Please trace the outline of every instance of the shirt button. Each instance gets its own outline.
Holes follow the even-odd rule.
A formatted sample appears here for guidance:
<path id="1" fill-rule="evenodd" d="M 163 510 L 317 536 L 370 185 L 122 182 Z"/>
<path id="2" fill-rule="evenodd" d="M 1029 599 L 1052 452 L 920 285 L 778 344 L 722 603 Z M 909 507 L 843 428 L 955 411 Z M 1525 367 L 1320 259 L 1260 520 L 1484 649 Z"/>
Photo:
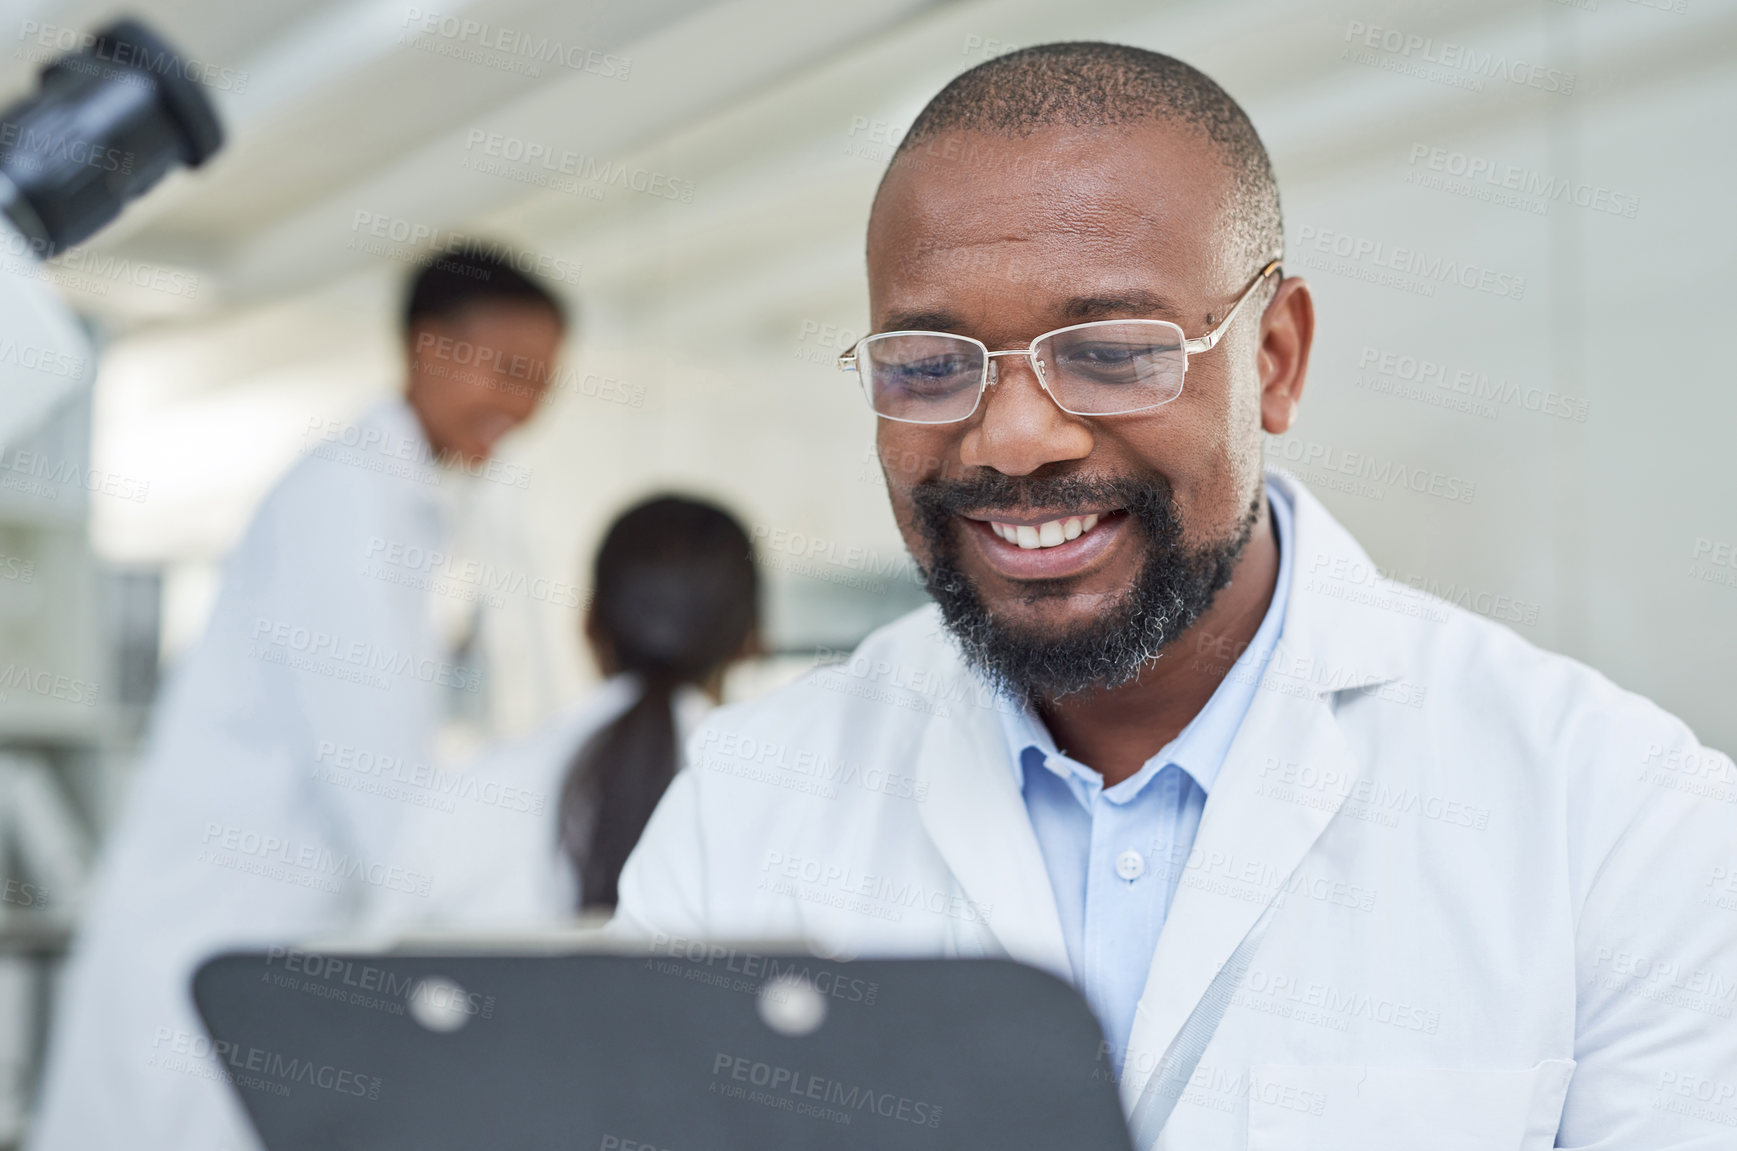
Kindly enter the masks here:
<path id="1" fill-rule="evenodd" d="M 1116 860 L 1116 872 L 1123 879 L 1131 882 L 1141 877 L 1146 869 L 1143 857 L 1139 852 L 1130 849 L 1119 854 Z"/>

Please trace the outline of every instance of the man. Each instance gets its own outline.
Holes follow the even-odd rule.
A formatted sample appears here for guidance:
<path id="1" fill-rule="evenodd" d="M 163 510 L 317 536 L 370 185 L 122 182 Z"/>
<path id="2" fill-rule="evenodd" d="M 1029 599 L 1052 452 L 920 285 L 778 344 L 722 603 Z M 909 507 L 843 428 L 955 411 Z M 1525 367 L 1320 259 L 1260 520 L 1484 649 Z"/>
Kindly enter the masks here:
<path id="1" fill-rule="evenodd" d="M 227 947 L 297 941 L 342 930 L 366 903 L 427 895 L 427 879 L 399 865 L 391 850 L 406 807 L 441 798 L 426 788 L 439 734 L 488 723 L 487 688 L 477 628 L 511 619 L 506 609 L 481 622 L 488 583 L 468 566 L 478 496 L 513 489 L 526 473 L 490 458 L 498 441 L 537 409 L 565 333 L 563 307 L 548 290 L 516 269 L 514 258 L 477 248 L 446 252 L 427 262 L 412 282 L 405 319 L 408 384 L 404 397 L 379 405 L 354 424 L 313 422 L 309 450 L 268 495 L 232 557 L 206 633 L 186 658 L 161 701 L 130 803 L 108 845 L 96 893 L 76 944 L 57 1018 L 34 1148 L 240 1148 L 254 1144 L 191 1005 L 190 980 L 199 960 Z"/>
<path id="2" fill-rule="evenodd" d="M 1141 1148 L 1729 1147 L 1737 1048 L 1737 917 L 1702 900 L 1736 865 L 1737 810 L 1695 793 L 1695 781 L 1732 770 L 1678 721 L 1570 660 L 1536 651 L 1503 627 L 1387 585 L 1365 604 L 1319 585 L 1372 565 L 1354 541 L 1295 479 L 1262 470 L 1262 441 L 1293 424 L 1315 321 L 1307 285 L 1282 275 L 1279 197 L 1264 148 L 1242 109 L 1204 75 L 1170 57 L 1106 44 L 1052 44 L 1001 56 L 955 79 L 919 116 L 888 168 L 868 223 L 871 336 L 842 360 L 866 386 L 896 520 L 938 603 L 872 635 L 846 664 L 712 717 L 623 874 L 617 930 L 677 951 L 694 939 L 802 939 L 826 954 L 1008 955 L 1072 979 L 1095 1010 Z M 1059 1091 L 1088 1072 L 1055 1068 Z"/>

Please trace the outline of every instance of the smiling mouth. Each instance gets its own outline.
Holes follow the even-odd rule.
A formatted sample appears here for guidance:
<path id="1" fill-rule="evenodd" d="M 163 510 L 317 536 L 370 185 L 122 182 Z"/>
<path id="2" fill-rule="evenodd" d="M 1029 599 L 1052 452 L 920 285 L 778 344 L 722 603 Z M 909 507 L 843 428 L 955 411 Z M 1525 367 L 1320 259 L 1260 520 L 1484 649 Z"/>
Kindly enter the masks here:
<path id="1" fill-rule="evenodd" d="M 973 514 L 965 517 L 983 524 L 1002 540 L 1024 550 L 1038 550 L 1058 547 L 1092 533 L 1105 520 L 1118 516 L 1120 508 L 1041 519 L 1031 517 L 997 518 L 993 513 Z"/>
<path id="2" fill-rule="evenodd" d="M 1100 513 L 1047 520 L 1038 524 L 1016 524 L 993 520 L 987 521 L 992 531 L 1004 540 L 1026 550 L 1055 547 L 1078 538 L 1096 528 L 1101 518 Z"/>

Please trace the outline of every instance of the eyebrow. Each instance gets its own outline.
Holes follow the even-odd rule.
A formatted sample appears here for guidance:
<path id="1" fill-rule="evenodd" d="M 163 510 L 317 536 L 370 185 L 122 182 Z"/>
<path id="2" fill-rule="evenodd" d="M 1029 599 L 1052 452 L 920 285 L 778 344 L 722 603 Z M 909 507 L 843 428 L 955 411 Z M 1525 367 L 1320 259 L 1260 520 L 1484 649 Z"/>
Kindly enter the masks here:
<path id="1" fill-rule="evenodd" d="M 1117 293 L 1077 297 L 1067 300 L 1057 312 L 1058 327 L 1105 318 L 1161 318 L 1175 321 L 1182 319 L 1182 311 L 1167 298 L 1143 289 Z M 967 323 L 956 314 L 944 310 L 928 309 L 889 313 L 877 331 L 927 331 L 966 334 Z"/>
<path id="2" fill-rule="evenodd" d="M 1071 298 L 1062 308 L 1062 314 L 1075 322 L 1083 322 L 1098 318 L 1119 317 L 1153 317 L 1174 320 L 1182 318 L 1182 311 L 1167 298 L 1145 290 L 1133 290 L 1120 293 Z"/>
<path id="3" fill-rule="evenodd" d="M 887 316 L 877 331 L 921 331 L 958 333 L 964 325 L 962 320 L 951 313 L 936 310 L 930 311 L 896 312 Z"/>

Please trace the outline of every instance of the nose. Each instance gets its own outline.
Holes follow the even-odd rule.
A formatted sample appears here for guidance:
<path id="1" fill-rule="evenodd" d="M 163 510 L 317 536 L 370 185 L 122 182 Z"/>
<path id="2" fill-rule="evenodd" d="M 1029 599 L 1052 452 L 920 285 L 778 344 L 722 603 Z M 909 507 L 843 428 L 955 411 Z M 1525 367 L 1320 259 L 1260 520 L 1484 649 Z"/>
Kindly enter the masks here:
<path id="1" fill-rule="evenodd" d="M 1043 388 L 1027 356 L 1007 356 L 991 359 L 991 376 L 978 413 L 961 441 L 961 461 L 966 467 L 986 466 L 1007 475 L 1024 476 L 1052 463 L 1086 458 L 1093 448 L 1093 434 L 1087 421 L 1064 412 Z"/>

